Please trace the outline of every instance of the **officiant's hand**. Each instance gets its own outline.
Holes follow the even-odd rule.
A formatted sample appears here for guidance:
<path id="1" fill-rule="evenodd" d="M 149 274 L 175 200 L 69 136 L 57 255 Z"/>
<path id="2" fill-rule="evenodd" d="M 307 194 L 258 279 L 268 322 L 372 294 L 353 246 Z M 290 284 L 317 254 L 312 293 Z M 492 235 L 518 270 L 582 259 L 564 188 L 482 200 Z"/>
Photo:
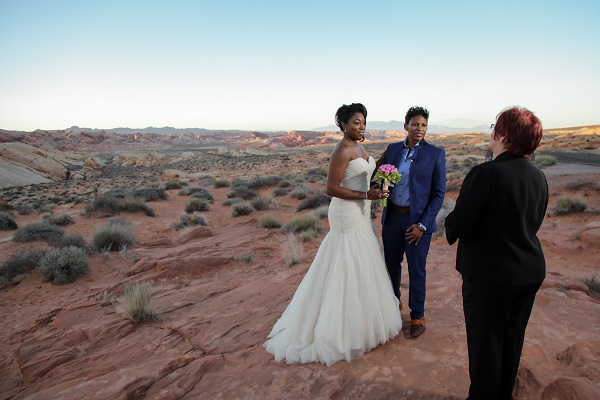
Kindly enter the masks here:
<path id="1" fill-rule="evenodd" d="M 420 239 L 424 233 L 424 232 L 418 224 L 412 224 L 408 229 L 406 234 L 406 238 L 409 242 L 409 244 L 413 244 L 417 245 L 419 243 Z"/>

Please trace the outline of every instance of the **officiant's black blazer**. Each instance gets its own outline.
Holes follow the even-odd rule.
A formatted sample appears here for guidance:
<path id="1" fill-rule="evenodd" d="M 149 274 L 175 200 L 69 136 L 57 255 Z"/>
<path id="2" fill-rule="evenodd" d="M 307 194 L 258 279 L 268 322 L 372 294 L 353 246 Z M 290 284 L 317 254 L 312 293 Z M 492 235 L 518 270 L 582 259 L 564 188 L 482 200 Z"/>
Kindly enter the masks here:
<path id="1" fill-rule="evenodd" d="M 545 277 L 545 261 L 541 245 L 536 235 L 542 223 L 548 205 L 548 188 L 545 176 L 541 170 L 524 157 L 508 152 L 504 152 L 492 161 L 475 166 L 464 179 L 455 208 L 445 219 L 446 236 L 450 245 L 458 240 L 456 267 L 463 277 L 475 282 L 498 285 L 515 286 L 541 282 Z"/>

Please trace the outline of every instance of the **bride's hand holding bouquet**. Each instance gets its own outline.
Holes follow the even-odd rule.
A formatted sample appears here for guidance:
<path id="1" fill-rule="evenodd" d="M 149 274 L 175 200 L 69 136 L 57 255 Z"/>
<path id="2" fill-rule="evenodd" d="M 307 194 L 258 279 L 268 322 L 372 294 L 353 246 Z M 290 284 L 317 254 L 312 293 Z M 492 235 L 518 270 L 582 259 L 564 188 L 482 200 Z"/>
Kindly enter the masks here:
<path id="1" fill-rule="evenodd" d="M 389 186 L 393 186 L 399 182 L 401 176 L 398 172 L 397 168 L 393 165 L 389 164 L 382 164 L 378 169 L 374 177 L 375 182 L 377 182 L 383 190 L 388 190 Z M 387 206 L 387 198 L 380 199 L 379 205 L 383 206 Z"/>

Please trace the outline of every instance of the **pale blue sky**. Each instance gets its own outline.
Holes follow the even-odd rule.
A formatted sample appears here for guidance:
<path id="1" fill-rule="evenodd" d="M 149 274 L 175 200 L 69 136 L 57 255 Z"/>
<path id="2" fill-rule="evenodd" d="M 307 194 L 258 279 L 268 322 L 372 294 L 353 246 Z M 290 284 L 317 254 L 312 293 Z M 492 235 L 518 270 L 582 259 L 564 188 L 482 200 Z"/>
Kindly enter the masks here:
<path id="1" fill-rule="evenodd" d="M 94 128 L 165 126 L 216 129 L 281 130 L 306 129 L 332 124 L 335 111 L 342 103 L 363 102 L 369 111 L 368 120 L 402 120 L 407 107 L 418 104 L 431 110 L 430 124 L 466 127 L 494 122 L 496 114 L 508 105 L 527 106 L 539 116 L 546 128 L 600 124 L 600 0 L 542 1 L 347 1 L 307 0 L 299 1 L 225 0 L 199 1 L 83 0 L 0 0 L 0 128 L 13 130 L 64 129 L 73 125 Z"/>

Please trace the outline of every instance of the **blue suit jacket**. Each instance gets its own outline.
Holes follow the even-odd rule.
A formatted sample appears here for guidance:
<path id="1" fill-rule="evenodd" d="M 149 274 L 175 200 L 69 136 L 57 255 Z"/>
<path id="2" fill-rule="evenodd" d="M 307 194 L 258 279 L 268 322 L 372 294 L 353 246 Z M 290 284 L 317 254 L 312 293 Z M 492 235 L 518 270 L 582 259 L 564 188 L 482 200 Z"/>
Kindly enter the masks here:
<path id="1" fill-rule="evenodd" d="M 436 217 L 442 206 L 446 189 L 446 168 L 445 151 L 422 140 L 415 150 L 409 176 L 410 214 L 411 224 L 420 223 L 427 228 L 426 233 L 432 233 L 437 230 Z M 389 144 L 385 154 L 384 164 L 392 164 L 398 167 L 404 142 Z M 387 210 L 384 206 L 382 217 L 382 225 L 385 225 Z"/>

